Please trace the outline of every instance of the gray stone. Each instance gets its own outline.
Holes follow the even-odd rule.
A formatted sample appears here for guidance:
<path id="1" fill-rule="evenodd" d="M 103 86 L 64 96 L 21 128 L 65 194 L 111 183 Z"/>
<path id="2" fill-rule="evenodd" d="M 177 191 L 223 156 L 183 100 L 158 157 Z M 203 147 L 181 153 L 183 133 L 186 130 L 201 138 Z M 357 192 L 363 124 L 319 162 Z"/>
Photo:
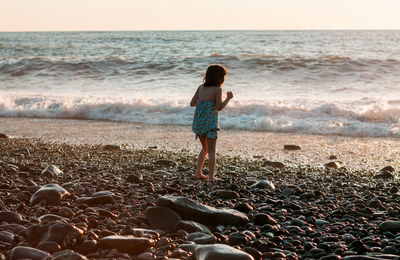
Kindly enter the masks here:
<path id="1" fill-rule="evenodd" d="M 175 231 L 182 230 L 183 230 L 189 233 L 195 232 L 210 233 L 211 233 L 211 230 L 206 226 L 200 223 L 193 221 L 186 220 L 182 220 L 178 222 L 174 228 Z"/>
<path id="2" fill-rule="evenodd" d="M 237 192 L 229 190 L 217 190 L 215 191 L 214 192 L 215 196 L 216 196 L 223 199 L 238 199 L 240 196 Z"/>
<path id="3" fill-rule="evenodd" d="M 25 259 L 37 260 L 41 260 L 45 257 L 49 256 L 49 254 L 43 251 L 39 250 L 35 248 L 22 246 L 17 246 L 11 250 L 9 258 L 10 260 Z"/>
<path id="4" fill-rule="evenodd" d="M 275 190 L 275 186 L 271 181 L 267 180 L 261 180 L 259 181 L 253 185 L 252 186 L 252 187 L 260 189 L 267 189 L 271 191 L 274 191 Z"/>
<path id="5" fill-rule="evenodd" d="M 87 260 L 88 258 L 72 250 L 67 249 L 67 250 L 60 251 L 52 255 L 47 257 L 44 259 L 42 260 Z"/>
<path id="6" fill-rule="evenodd" d="M 11 211 L 1 211 L 0 214 L 0 222 L 6 222 L 11 224 L 12 223 L 18 224 L 21 223 L 22 219 L 21 215 L 15 212 Z"/>
<path id="7" fill-rule="evenodd" d="M 398 232 L 400 232 L 400 221 L 384 221 L 386 222 L 382 222 L 379 226 L 379 228 L 383 231 Z"/>
<path id="8" fill-rule="evenodd" d="M 109 249 L 113 249 L 114 248 L 119 250 L 119 251 L 131 254 L 138 254 L 142 253 L 148 248 L 154 244 L 155 243 L 151 240 L 146 238 L 140 238 L 132 236 L 120 236 L 114 235 L 116 236 L 108 236 L 100 239 L 99 246 L 101 248 Z"/>
<path id="9" fill-rule="evenodd" d="M 107 204 L 111 204 L 115 203 L 114 197 L 111 195 L 97 195 L 99 196 L 91 197 L 79 197 L 76 201 L 77 203 L 82 204 L 86 204 L 90 206 L 101 205 Z"/>
<path id="10" fill-rule="evenodd" d="M 152 228 L 166 230 L 170 230 L 174 229 L 174 228 L 181 219 L 181 218 L 176 212 L 169 208 L 163 207 L 159 207 L 155 206 L 157 207 L 148 207 L 145 212 L 145 216 L 147 221 L 150 225 Z"/>
<path id="11" fill-rule="evenodd" d="M 216 243 L 216 239 L 213 235 L 199 232 L 193 232 L 195 233 L 190 233 L 187 238 L 188 241 L 192 241 L 196 243 L 197 244 L 212 244 Z"/>
<path id="12" fill-rule="evenodd" d="M 185 197 L 181 197 L 171 196 L 167 195 L 159 198 L 156 203 L 159 206 L 166 207 L 171 209 L 178 213 L 183 219 L 196 221 L 203 224 L 218 225 L 235 225 L 240 223 L 244 223 L 248 222 L 248 217 L 242 213 L 236 210 L 232 209 L 219 209 L 209 206 L 202 204 L 191 199 Z"/>
<path id="13" fill-rule="evenodd" d="M 214 259 L 223 260 L 254 260 L 254 258 L 249 254 L 245 252 L 223 244 L 216 244 L 212 245 L 209 245 L 199 246 L 195 248 L 195 252 L 196 260 L 216 260 Z"/>
<path id="14" fill-rule="evenodd" d="M 58 204 L 63 197 L 70 195 L 70 193 L 66 190 L 57 184 L 47 184 L 43 186 L 33 194 L 30 200 L 30 205 L 32 206 L 42 201 L 46 201 L 47 203 Z"/>

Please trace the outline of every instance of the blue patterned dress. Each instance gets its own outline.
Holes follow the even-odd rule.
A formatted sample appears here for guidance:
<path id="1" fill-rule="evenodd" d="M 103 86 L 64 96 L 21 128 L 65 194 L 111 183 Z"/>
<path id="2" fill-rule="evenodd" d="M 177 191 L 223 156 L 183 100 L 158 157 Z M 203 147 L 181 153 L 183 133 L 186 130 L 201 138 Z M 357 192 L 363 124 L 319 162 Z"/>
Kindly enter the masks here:
<path id="1" fill-rule="evenodd" d="M 215 104 L 213 100 L 201 101 L 197 100 L 196 107 L 193 121 L 192 130 L 196 135 L 196 138 L 200 136 L 205 136 L 212 139 L 217 139 L 217 131 L 219 130 L 218 121 L 218 112 L 215 108 Z"/>

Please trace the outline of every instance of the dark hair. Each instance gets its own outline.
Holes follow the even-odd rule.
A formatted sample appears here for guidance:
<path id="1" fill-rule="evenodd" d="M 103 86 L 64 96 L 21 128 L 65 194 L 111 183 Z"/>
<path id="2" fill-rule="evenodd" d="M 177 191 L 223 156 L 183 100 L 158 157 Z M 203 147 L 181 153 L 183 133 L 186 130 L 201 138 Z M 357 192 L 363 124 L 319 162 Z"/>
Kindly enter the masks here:
<path id="1" fill-rule="evenodd" d="M 220 86 L 223 84 L 225 75 L 227 74 L 227 72 L 226 68 L 221 65 L 217 64 L 211 64 L 207 69 L 206 74 L 203 81 L 204 81 L 204 84 L 203 85 L 207 87 L 212 86 Z"/>

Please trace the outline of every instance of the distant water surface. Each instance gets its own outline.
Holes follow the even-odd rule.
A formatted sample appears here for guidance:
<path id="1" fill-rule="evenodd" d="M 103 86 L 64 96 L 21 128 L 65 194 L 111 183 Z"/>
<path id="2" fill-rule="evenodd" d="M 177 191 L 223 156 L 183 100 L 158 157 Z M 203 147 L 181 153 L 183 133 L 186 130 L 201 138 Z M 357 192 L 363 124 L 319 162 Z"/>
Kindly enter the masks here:
<path id="1" fill-rule="evenodd" d="M 400 137 L 400 31 L 161 31 L 140 32 L 48 32 L 0 33 L 0 116 L 68 118 L 110 120 L 156 124 L 191 125 L 193 108 L 188 107 L 188 102 L 201 81 L 208 64 L 219 63 L 227 66 L 229 73 L 224 89 L 234 91 L 235 98 L 228 108 L 221 113 L 221 126 L 227 128 L 262 131 L 293 132 L 319 134 L 335 134 L 355 136 Z"/>

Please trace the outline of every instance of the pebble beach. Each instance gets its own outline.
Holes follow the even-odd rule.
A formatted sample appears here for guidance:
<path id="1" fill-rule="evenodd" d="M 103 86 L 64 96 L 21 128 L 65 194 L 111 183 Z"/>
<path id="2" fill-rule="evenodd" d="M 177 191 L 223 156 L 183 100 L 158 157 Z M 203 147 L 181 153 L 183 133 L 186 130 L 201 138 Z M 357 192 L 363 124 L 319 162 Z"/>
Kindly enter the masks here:
<path id="1" fill-rule="evenodd" d="M 324 163 L 289 163 L 289 155 L 283 160 L 272 159 L 267 156 L 240 156 L 236 154 L 220 154 L 218 158 L 218 176 L 223 180 L 215 182 L 194 180 L 195 152 L 189 147 L 170 149 L 155 145 L 141 146 L 114 144 L 58 142 L 41 138 L 12 138 L 6 134 L 1 134 L 0 143 L 0 259 L 189 259 L 207 260 L 218 259 L 398 259 L 400 255 L 399 186 L 397 160 L 386 160 L 375 164 L 365 164 L 361 167 L 350 167 L 347 159 L 339 153 L 323 158 Z M 285 153 L 307 153 L 302 145 L 288 145 L 293 143 L 280 143 Z"/>

